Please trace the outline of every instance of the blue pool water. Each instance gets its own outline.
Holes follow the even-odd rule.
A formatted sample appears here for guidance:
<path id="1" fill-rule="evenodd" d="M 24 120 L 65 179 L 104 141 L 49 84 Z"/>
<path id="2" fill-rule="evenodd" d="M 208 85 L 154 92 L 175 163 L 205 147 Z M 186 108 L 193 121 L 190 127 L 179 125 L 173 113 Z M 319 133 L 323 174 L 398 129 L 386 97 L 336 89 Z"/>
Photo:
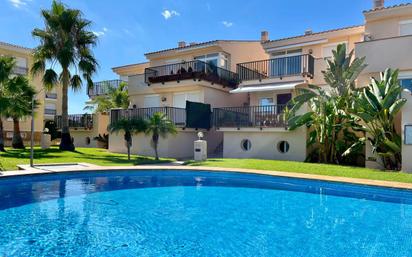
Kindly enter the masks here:
<path id="1" fill-rule="evenodd" d="M 76 173 L 0 179 L 0 256 L 154 256 L 217 256 L 221 257 L 252 256 L 337 256 L 362 256 L 396 257 L 412 256 L 412 191 L 387 189 L 346 184 L 235 173 L 172 171 L 118 171 L 110 172 Z"/>

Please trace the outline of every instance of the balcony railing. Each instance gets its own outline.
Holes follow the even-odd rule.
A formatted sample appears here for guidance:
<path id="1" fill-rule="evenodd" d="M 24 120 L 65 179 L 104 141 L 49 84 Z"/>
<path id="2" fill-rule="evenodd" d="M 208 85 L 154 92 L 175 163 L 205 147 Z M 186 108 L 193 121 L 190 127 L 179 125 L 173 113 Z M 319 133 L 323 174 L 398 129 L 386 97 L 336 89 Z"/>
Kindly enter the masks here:
<path id="1" fill-rule="evenodd" d="M 75 115 L 70 115 L 68 116 L 69 128 L 82 129 L 92 129 L 93 127 L 93 115 L 91 114 L 73 114 Z M 55 122 L 57 130 L 62 128 L 62 116 L 60 115 L 55 117 Z"/>
<path id="2" fill-rule="evenodd" d="M 304 55 L 292 56 L 275 58 L 266 60 L 262 60 L 237 64 L 237 72 L 241 81 L 254 80 L 260 80 L 270 78 L 281 78 L 291 76 L 298 76 L 313 77 L 314 71 L 314 56 L 306 54 Z"/>
<path id="3" fill-rule="evenodd" d="M 239 81 L 237 74 L 233 72 L 216 66 L 212 64 L 197 60 L 174 64 L 160 66 L 147 68 L 145 70 L 145 81 L 147 84 L 158 83 L 162 83 L 170 81 L 176 81 L 178 82 L 182 80 L 192 79 L 205 80 L 214 83 L 219 84 L 225 87 L 229 87 L 234 88 L 238 85 Z"/>
<path id="4" fill-rule="evenodd" d="M 57 99 L 57 93 L 46 93 L 46 98 L 49 99 Z"/>
<path id="5" fill-rule="evenodd" d="M 113 123 L 121 119 L 138 119 L 136 118 L 148 119 L 153 116 L 153 114 L 158 112 L 165 113 L 168 119 L 170 119 L 176 126 L 181 127 L 185 127 L 186 123 L 186 111 L 184 108 L 168 107 L 153 107 L 149 108 L 144 108 L 122 109 L 112 109 L 110 119 L 112 124 Z"/>
<path id="6" fill-rule="evenodd" d="M 12 73 L 16 75 L 27 75 L 28 73 L 28 68 L 24 67 L 15 66 L 12 70 Z"/>
<path id="7" fill-rule="evenodd" d="M 45 115 L 56 115 L 56 110 L 54 109 L 45 109 L 44 112 Z"/>
<path id="8" fill-rule="evenodd" d="M 119 87 L 119 86 L 122 81 L 117 79 L 115 80 L 109 80 L 97 82 L 93 83 L 93 88 L 89 88 L 88 91 L 88 96 L 91 97 L 108 94 L 109 88 L 115 88 Z"/>
<path id="9" fill-rule="evenodd" d="M 276 128 L 287 127 L 287 123 L 285 119 L 284 111 L 287 105 L 273 105 L 269 106 L 253 106 L 235 107 L 213 108 L 213 122 L 215 127 L 218 128 L 224 127 L 231 128 L 241 128 L 245 127 L 252 128 L 250 127 L 263 128 Z"/>

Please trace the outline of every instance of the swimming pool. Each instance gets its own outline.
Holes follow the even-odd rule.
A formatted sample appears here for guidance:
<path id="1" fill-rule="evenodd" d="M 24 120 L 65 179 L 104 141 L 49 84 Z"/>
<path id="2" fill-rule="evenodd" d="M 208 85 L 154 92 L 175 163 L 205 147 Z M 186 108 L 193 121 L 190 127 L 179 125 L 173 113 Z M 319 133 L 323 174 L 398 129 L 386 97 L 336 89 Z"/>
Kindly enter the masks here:
<path id="1" fill-rule="evenodd" d="M 84 172 L 26 176 L 0 179 L 0 256 L 192 256 L 358 256 L 412 256 L 412 191 L 348 184 L 229 172 L 185 171 L 165 171 L 159 170 L 131 171 Z"/>

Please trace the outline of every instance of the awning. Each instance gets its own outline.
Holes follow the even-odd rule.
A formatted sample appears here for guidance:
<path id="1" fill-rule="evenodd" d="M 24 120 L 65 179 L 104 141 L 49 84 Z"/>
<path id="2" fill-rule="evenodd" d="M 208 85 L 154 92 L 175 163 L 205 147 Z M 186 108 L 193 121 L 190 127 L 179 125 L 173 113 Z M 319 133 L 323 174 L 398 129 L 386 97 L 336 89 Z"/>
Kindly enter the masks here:
<path id="1" fill-rule="evenodd" d="M 267 84 L 256 86 L 244 86 L 230 91 L 230 93 L 240 93 L 253 92 L 272 91 L 287 90 L 294 89 L 296 86 L 304 84 L 304 81 L 295 82 L 297 81 L 293 82 L 285 83 L 279 83 Z"/>

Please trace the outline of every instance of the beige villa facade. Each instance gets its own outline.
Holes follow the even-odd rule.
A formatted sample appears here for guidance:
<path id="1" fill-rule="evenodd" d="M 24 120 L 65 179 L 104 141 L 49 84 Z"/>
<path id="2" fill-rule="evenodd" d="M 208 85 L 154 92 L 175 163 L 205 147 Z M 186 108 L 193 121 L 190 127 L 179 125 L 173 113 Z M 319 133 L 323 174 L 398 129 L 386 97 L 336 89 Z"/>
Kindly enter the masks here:
<path id="1" fill-rule="evenodd" d="M 326 59 L 332 57 L 332 51 L 339 44 L 345 43 L 348 51 L 354 50 L 357 57 L 366 57 L 367 67 L 356 82 L 359 87 L 366 86 L 371 76 L 378 76 L 380 72 L 389 67 L 399 69 L 401 82 L 405 89 L 403 96 L 409 100 L 396 121 L 396 126 L 403 135 L 403 170 L 412 171 L 412 152 L 412 146 L 407 143 L 405 127 L 412 124 L 412 5 L 408 4 L 386 7 L 383 1 L 372 1 L 374 5 L 372 9 L 364 12 L 365 23 L 361 25 L 335 29 L 321 32 L 305 31 L 303 35 L 280 39 L 270 40 L 268 32 L 263 31 L 259 41 L 242 41 L 218 40 L 201 43 L 178 43 L 178 47 L 145 54 L 147 62 L 112 68 L 121 80 L 128 81 L 131 105 L 129 110 L 112 110 L 111 115 L 112 122 L 120 117 L 147 116 L 156 111 L 164 111 L 179 127 L 179 134 L 160 140 L 160 155 L 165 157 L 186 158 L 193 158 L 193 141 L 197 139 L 197 131 L 203 131 L 208 142 L 208 154 L 218 153 L 227 158 L 256 158 L 303 161 L 307 156 L 306 140 L 308 131 L 304 128 L 289 132 L 283 113 L 288 101 L 296 95 L 296 89 L 311 84 L 327 86 L 323 78 L 322 71 L 326 69 Z M 212 111 L 212 126 L 208 129 L 190 128 L 185 125 L 186 101 L 210 104 Z M 153 154 L 148 137 L 140 134 L 134 136 L 133 153 L 148 155 Z M 109 149 L 116 152 L 125 152 L 123 134 L 110 135 Z M 367 146 L 366 151 L 366 164 L 373 166 L 373 157 Z M 210 65 L 217 67 L 208 72 Z M 209 78 L 211 73 L 215 75 L 214 79 Z"/>
<path id="2" fill-rule="evenodd" d="M 46 121 L 54 121 L 56 115 L 61 114 L 61 93 L 57 88 L 50 91 L 45 91 L 40 76 L 32 77 L 30 74 L 29 70 L 33 62 L 32 49 L 7 43 L 3 42 L 0 42 L 0 55 L 15 57 L 16 63 L 16 67 L 13 72 L 15 74 L 27 76 L 30 82 L 37 92 L 36 98 L 39 103 L 39 107 L 35 110 L 34 139 L 36 144 L 40 144 Z M 29 143 L 31 134 L 31 117 L 25 117 L 20 122 L 20 128 L 22 137 L 26 145 Z M 13 123 L 11 119 L 3 119 L 4 125 L 4 136 L 6 145 L 10 147 L 13 134 Z"/>

